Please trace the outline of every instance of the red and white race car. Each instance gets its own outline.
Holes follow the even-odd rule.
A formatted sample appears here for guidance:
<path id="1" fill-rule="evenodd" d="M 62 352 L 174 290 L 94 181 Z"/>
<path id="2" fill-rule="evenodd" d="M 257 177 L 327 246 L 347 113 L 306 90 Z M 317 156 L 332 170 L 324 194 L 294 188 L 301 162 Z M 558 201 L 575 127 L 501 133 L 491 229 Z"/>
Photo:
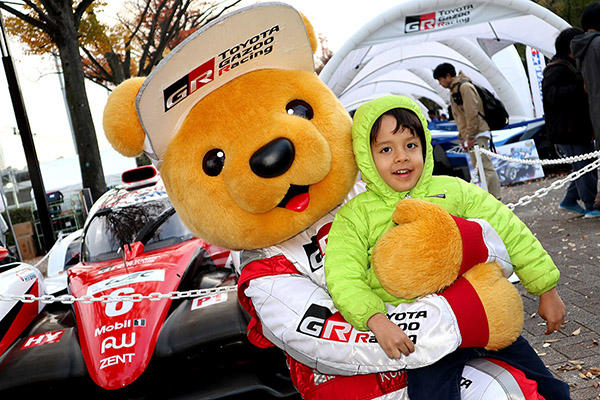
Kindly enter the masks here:
<path id="1" fill-rule="evenodd" d="M 0 302 L 0 397 L 12 398 L 43 393 L 46 398 L 106 398 L 107 394 L 120 398 L 224 398 L 246 392 L 262 392 L 266 396 L 287 397 L 295 394 L 287 373 L 283 357 L 278 351 L 259 350 L 248 344 L 246 337 L 247 316 L 238 304 L 235 289 L 237 278 L 228 260 L 229 251 L 209 244 L 194 236 L 183 224 L 172 207 L 162 182 L 153 167 L 143 167 L 123 173 L 126 184 L 108 191 L 92 206 L 82 231 L 63 239 L 52 250 L 49 261 L 49 277 L 45 279 L 35 267 L 21 263 L 9 264 L 0 268 L 0 293 L 5 297 Z"/>

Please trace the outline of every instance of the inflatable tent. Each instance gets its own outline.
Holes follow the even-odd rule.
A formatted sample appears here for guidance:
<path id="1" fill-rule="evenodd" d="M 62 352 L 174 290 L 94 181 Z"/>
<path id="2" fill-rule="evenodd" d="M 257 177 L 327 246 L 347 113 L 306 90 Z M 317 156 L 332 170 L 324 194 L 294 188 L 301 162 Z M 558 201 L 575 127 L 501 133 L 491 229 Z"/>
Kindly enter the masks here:
<path id="1" fill-rule="evenodd" d="M 519 42 L 526 45 L 535 53 L 551 57 L 554 53 L 554 41 L 558 33 L 571 25 L 550 11 L 529 0 L 473 0 L 460 3 L 453 0 L 406 0 L 376 17 L 365 25 L 340 48 L 321 72 L 320 76 L 340 99 L 349 111 L 355 110 L 362 103 L 386 94 L 402 94 L 417 98 L 425 97 L 445 108 L 449 102 L 449 93 L 432 78 L 432 70 L 441 62 L 450 62 L 457 70 L 461 70 L 476 83 L 493 91 L 504 102 L 513 123 L 543 115 L 543 111 L 534 109 L 531 88 L 538 91 L 540 74 L 532 77 L 536 82 L 530 82 L 514 45 Z"/>

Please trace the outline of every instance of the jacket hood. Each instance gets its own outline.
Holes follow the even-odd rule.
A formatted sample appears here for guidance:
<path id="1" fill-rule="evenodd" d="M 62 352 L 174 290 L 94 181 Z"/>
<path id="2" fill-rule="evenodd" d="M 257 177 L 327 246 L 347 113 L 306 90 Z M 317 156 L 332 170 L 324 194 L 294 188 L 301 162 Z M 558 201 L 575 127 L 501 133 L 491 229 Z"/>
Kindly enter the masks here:
<path id="1" fill-rule="evenodd" d="M 600 36 L 600 32 L 594 32 L 590 31 L 583 34 L 579 35 L 572 39 L 571 43 L 571 47 L 574 59 L 584 59 L 585 55 L 590 44 L 595 37 Z"/>
<path id="2" fill-rule="evenodd" d="M 430 132 L 427 128 L 427 122 L 419 106 L 407 96 L 390 95 L 376 99 L 364 104 L 358 108 L 354 116 L 352 131 L 353 149 L 355 157 L 362 179 L 367 185 L 367 189 L 379 195 L 386 203 L 393 204 L 406 197 L 409 192 L 412 197 L 420 197 L 419 193 L 425 193 L 433 172 L 433 157 Z M 423 125 L 426 150 L 423 171 L 415 187 L 409 191 L 397 192 L 385 183 L 379 174 L 373 160 L 370 142 L 370 133 L 373 125 L 379 116 L 393 108 L 405 108 L 415 113 Z"/>

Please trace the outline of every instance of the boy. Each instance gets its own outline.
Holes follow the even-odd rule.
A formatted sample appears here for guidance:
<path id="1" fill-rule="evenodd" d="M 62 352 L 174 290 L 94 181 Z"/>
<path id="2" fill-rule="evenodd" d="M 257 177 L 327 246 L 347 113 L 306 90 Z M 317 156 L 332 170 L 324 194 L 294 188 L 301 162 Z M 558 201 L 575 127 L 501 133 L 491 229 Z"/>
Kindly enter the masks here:
<path id="1" fill-rule="evenodd" d="M 392 216 L 397 202 L 407 197 L 417 198 L 438 204 L 455 216 L 466 218 L 482 218 L 491 224 L 504 242 L 520 279 L 529 292 L 540 296 L 539 314 L 547 321 L 546 335 L 559 329 L 564 320 L 565 307 L 555 289 L 559 276 L 558 270 L 539 242 L 528 229 L 510 210 L 488 193 L 458 178 L 443 176 L 432 176 L 433 162 L 430 134 L 426 127 L 426 121 L 417 105 L 405 96 L 386 96 L 365 104 L 356 111 L 352 130 L 354 155 L 368 190 L 350 201 L 337 213 L 328 236 L 325 263 L 327 285 L 336 306 L 347 321 L 360 330 L 371 330 L 389 357 L 396 358 L 413 352 L 414 346 L 402 330 L 385 317 L 385 303 L 396 304 L 413 300 L 394 298 L 382 288 L 370 266 L 371 252 L 378 239 L 393 225 Z M 408 392 L 411 400 L 426 399 L 459 399 L 459 379 L 465 362 L 472 358 L 487 356 L 505 361 L 522 370 L 527 377 L 537 382 L 539 392 L 547 399 L 569 399 L 569 387 L 553 377 L 526 341 L 520 337 L 514 344 L 498 352 L 481 349 L 459 349 L 431 366 L 408 371 Z"/>

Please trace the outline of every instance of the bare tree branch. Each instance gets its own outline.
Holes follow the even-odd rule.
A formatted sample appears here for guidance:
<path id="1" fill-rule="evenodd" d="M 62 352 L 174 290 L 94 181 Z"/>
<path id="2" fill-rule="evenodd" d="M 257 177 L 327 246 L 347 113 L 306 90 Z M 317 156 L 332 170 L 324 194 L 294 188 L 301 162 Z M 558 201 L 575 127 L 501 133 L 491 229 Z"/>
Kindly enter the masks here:
<path id="1" fill-rule="evenodd" d="M 33 1 L 29 0 L 21 0 L 29 6 L 38 14 L 39 18 L 48 24 L 49 29 L 45 31 L 50 34 L 55 34 L 59 32 L 59 25 L 56 18 L 51 18 L 51 12 L 45 12 L 36 5 Z M 48 2 L 47 0 L 40 0 L 42 5 L 48 10 L 52 11 L 55 17 L 61 12 L 52 1 Z"/>
<path id="2" fill-rule="evenodd" d="M 146 16 L 150 7 L 150 2 L 148 1 L 145 6 L 140 17 L 138 22 L 134 29 L 133 28 L 130 37 L 126 40 L 125 45 L 129 46 L 133 39 L 137 34 L 139 31 Z"/>
<path id="3" fill-rule="evenodd" d="M 28 23 L 46 32 L 51 28 L 45 24 L 49 23 L 47 22 L 45 23 L 19 11 L 9 6 L 4 3 L 0 2 L 0 8 L 10 13 Z"/>
<path id="4" fill-rule="evenodd" d="M 129 18 L 119 15 L 118 19 L 125 33 L 120 33 L 121 38 L 117 45 L 113 43 L 109 44 L 111 51 L 102 50 L 91 45 L 85 49 L 86 65 L 86 76 L 96 81 L 105 79 L 113 84 L 118 84 L 133 75 L 142 76 L 148 75 L 152 69 L 163 57 L 166 50 L 172 48 L 201 25 L 208 19 L 216 18 L 232 7 L 241 2 L 241 0 L 229 0 L 225 2 L 210 1 L 202 2 L 195 0 L 129 0 L 132 7 L 129 13 L 135 18 Z M 107 36 L 107 44 L 113 40 Z M 106 73 L 110 74 L 110 79 L 106 79 Z M 100 70 L 101 65 L 105 71 Z M 132 68 L 133 62 L 136 68 Z"/>
<path id="5" fill-rule="evenodd" d="M 159 24 L 158 19 L 159 21 L 161 11 L 167 1 L 164 0 L 160 2 L 158 9 L 154 13 L 151 23 L 151 28 L 147 36 L 149 40 L 148 41 L 148 46 L 144 46 L 143 52 L 138 63 L 138 71 L 146 71 L 146 61 L 151 47 L 154 42 L 153 38 L 156 28 Z M 152 1 L 148 0 L 146 1 Z"/>
<path id="6" fill-rule="evenodd" d="M 213 11 L 213 10 L 217 8 L 217 4 L 215 4 L 209 8 L 204 12 L 201 15 L 197 16 L 196 20 L 191 23 L 200 25 L 201 24 L 210 16 Z"/>
<path id="7" fill-rule="evenodd" d="M 98 84 L 98 85 L 103 87 L 109 91 L 112 92 L 113 88 L 112 88 L 104 83 L 103 81 L 96 80 L 92 80 L 94 81 L 94 83 Z"/>
<path id="8" fill-rule="evenodd" d="M 181 8 L 176 17 L 175 21 L 172 25 L 171 22 L 175 13 L 176 7 L 174 7 L 172 12 L 170 13 L 169 18 L 162 27 L 161 33 L 156 51 L 155 51 L 150 60 L 150 65 L 155 65 L 162 59 L 162 55 L 168 44 L 175 36 L 180 30 L 180 26 L 179 23 L 189 7 L 190 2 L 189 0 L 184 3 L 179 2 Z M 172 26 L 172 29 L 169 28 Z"/>
<path id="9" fill-rule="evenodd" d="M 211 18 L 207 19 L 205 23 L 209 23 L 215 19 L 219 17 L 223 14 L 223 12 L 239 3 L 242 0 L 236 0 L 235 2 L 228 6 L 223 8 L 219 13 Z"/>
<path id="10" fill-rule="evenodd" d="M 82 0 L 78 5 L 75 10 L 74 15 L 73 13 L 75 27 L 78 28 L 80 25 L 83 14 L 86 10 L 93 2 L 95 0 Z"/>
<path id="11" fill-rule="evenodd" d="M 104 75 L 106 80 L 112 81 L 112 77 L 109 71 L 106 70 L 95 58 L 88 49 L 83 46 L 80 46 L 80 47 L 87 57 L 96 67 L 95 72 Z M 86 74 L 87 78 L 91 76 Z"/>

